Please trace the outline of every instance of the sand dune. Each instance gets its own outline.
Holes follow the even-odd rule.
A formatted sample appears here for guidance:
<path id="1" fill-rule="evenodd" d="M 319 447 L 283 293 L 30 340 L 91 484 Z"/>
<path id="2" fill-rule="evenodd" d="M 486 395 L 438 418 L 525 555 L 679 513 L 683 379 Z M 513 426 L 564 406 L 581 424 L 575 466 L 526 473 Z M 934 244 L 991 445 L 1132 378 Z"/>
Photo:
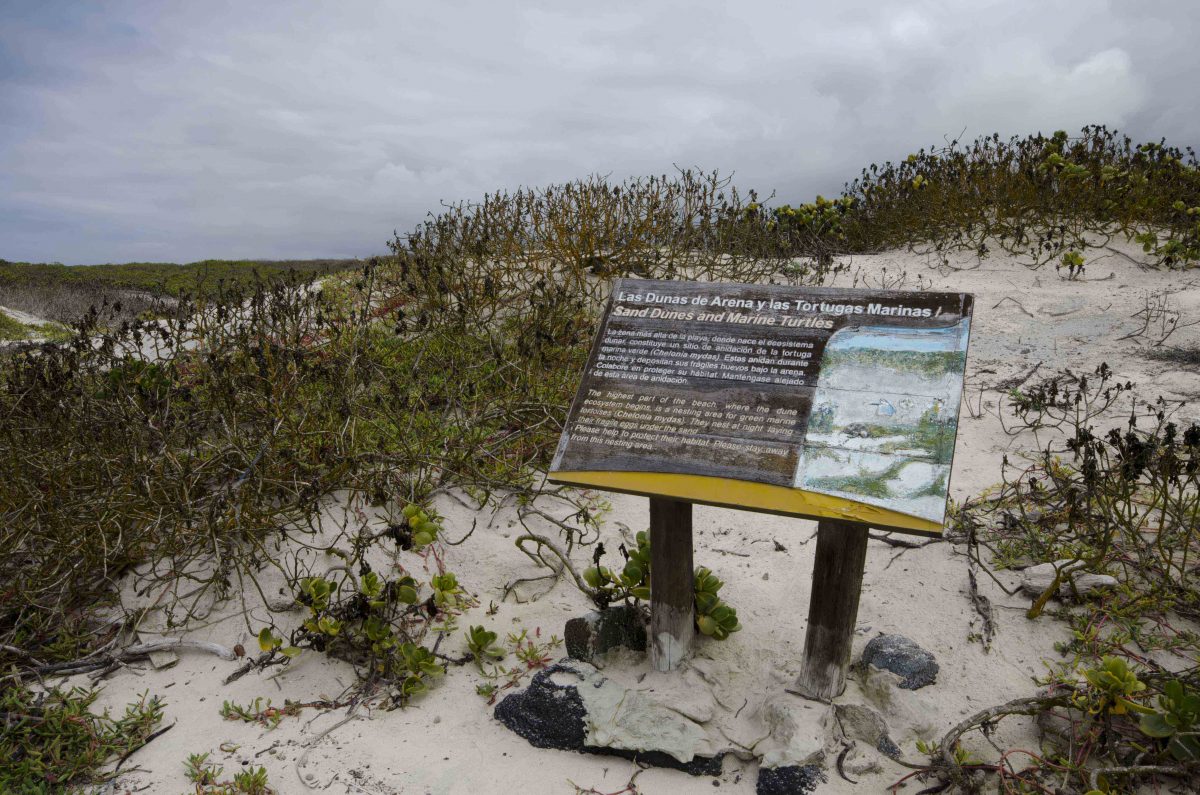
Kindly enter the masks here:
<path id="1" fill-rule="evenodd" d="M 402 711 L 359 713 L 343 726 L 344 711 L 306 711 L 273 729 L 221 719 L 221 702 L 334 697 L 355 679 L 351 667 L 307 652 L 285 669 L 221 684 L 237 664 L 187 653 L 170 670 L 123 669 L 107 680 L 102 702 L 117 708 L 146 690 L 165 697 L 168 732 L 133 756 L 125 767 L 138 767 L 105 791 L 185 792 L 183 761 L 189 753 L 207 752 L 228 771 L 263 764 L 280 793 L 573 793 L 573 784 L 603 792 L 619 792 L 637 769 L 629 760 L 535 749 L 492 718 L 492 707 L 474 691 L 481 679 L 470 666 L 452 670 L 432 691 Z M 1085 278 L 1068 283 L 1048 267 L 1033 272 L 1010 258 L 962 259 L 954 269 L 932 267 L 925 259 L 904 251 L 853 258 L 839 285 L 849 285 L 854 270 L 869 287 L 906 270 L 913 286 L 921 275 L 933 290 L 973 292 L 976 305 L 950 489 L 956 501 L 979 493 L 999 479 L 1001 458 L 1045 443 L 1031 434 L 1007 435 L 1001 424 L 1003 390 L 1039 365 L 1037 377 L 1061 370 L 1090 371 L 1102 362 L 1138 385 L 1141 397 L 1185 401 L 1200 399 L 1200 377 L 1190 368 L 1146 356 L 1155 340 L 1144 335 L 1122 339 L 1142 325 L 1134 317 L 1148 295 L 1166 293 L 1186 317 L 1200 317 L 1200 283 L 1189 273 L 1140 269 L 1124 256 L 1093 250 Z M 1069 637 L 1069 629 L 1050 617 L 1026 620 L 1027 597 L 1008 595 L 987 577 L 979 577 L 979 591 L 994 603 L 999 632 L 989 653 L 970 639 L 980 622 L 968 596 L 967 560 L 961 546 L 945 542 L 908 550 L 870 543 L 854 655 L 878 632 L 905 634 L 933 653 L 942 667 L 936 684 L 919 691 L 900 691 L 883 706 L 869 684 L 854 676 L 840 702 L 872 704 L 883 713 L 905 757 L 914 758 L 917 738 L 935 739 L 963 717 L 985 707 L 1034 693 L 1046 659 L 1058 659 L 1054 644 Z M 705 670 L 714 711 L 747 720 L 750 734 L 765 702 L 782 691 L 799 671 L 815 542 L 813 522 L 697 506 L 695 562 L 712 567 L 728 584 L 722 594 L 738 611 L 745 629 L 723 642 L 700 639 L 692 668 Z M 445 561 L 478 600 L 458 625 L 483 624 L 501 633 L 521 629 L 561 637 L 565 621 L 592 608 L 569 582 L 527 584 L 503 601 L 504 585 L 515 578 L 542 574 L 512 544 L 520 528 L 514 509 L 477 515 L 448 496 L 437 503 L 449 535 L 458 538 L 478 519 L 480 526 L 467 544 L 445 548 Z M 640 793 L 754 793 L 757 764 L 728 756 L 719 780 L 652 768 L 636 778 Z M 879 792 L 908 771 L 862 745 L 846 758 L 851 784 L 834 772 L 831 758 L 821 793 Z M 250 594 L 250 628 L 241 619 L 241 604 L 222 606 L 191 637 L 256 649 L 253 633 L 268 617 Z M 647 502 L 641 498 L 611 494 L 603 541 L 614 549 L 625 531 L 647 527 Z M 1031 719 L 1013 718 L 1001 722 L 994 740 L 1001 747 L 1038 747 Z M 612 676 L 635 674 L 647 666 L 640 658 L 623 656 L 610 662 Z M 1181 330 L 1163 345 L 1200 346 L 1200 326 Z M 1200 419 L 1200 409 L 1191 404 L 1177 410 L 1181 419 Z M 403 552 L 405 566 L 420 571 L 421 560 Z M 1164 652 L 1155 655 L 1167 667 L 1184 665 Z M 1000 571 L 996 576 L 1011 588 L 1018 574 Z M 444 647 L 459 654 L 461 633 Z M 591 550 L 579 550 L 576 562 L 585 566 Z M 1121 408 L 1114 407 L 1110 425 L 1120 424 Z M 966 745 L 989 750 L 977 735 Z"/>

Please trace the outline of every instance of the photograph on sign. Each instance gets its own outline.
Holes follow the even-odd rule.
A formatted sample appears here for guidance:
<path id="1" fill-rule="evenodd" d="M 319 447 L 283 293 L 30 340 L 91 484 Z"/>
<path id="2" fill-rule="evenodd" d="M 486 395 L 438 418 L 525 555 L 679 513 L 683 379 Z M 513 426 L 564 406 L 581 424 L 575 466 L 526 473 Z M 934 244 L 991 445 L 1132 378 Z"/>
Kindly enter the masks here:
<path id="1" fill-rule="evenodd" d="M 849 519 L 914 532 L 937 533 L 944 521 L 972 308 L 971 296 L 963 294 L 622 279 L 616 282 L 550 470 L 553 481 L 805 516 Z"/>

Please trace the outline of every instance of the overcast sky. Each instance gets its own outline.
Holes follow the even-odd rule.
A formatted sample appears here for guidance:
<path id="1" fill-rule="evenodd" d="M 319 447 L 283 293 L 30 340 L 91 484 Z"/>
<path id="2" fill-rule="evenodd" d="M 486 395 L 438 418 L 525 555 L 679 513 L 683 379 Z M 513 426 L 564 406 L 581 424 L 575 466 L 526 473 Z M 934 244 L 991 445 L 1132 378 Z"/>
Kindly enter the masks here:
<path id="1" fill-rule="evenodd" d="M 959 135 L 1047 133 L 1095 122 L 1183 146 L 1199 144 L 1200 4 L 1192 2 L 776 2 L 422 2 L 359 3 L 71 2 L 0 0 L 0 259 L 70 263 L 364 256 L 385 251 L 393 229 L 405 232 L 442 200 L 472 199 L 496 189 L 563 181 L 599 172 L 619 177 L 670 171 L 673 163 L 736 173 L 735 182 L 792 203 L 835 192 L 862 168 Z"/>

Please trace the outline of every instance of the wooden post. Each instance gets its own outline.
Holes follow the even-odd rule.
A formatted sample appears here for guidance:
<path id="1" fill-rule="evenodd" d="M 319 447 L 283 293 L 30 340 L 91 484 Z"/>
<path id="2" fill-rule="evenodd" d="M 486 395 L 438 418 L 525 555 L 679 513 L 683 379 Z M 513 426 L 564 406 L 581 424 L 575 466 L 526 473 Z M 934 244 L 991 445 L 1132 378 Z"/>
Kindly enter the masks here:
<path id="1" fill-rule="evenodd" d="M 694 585 L 692 531 L 692 507 L 690 503 L 663 497 L 650 497 L 651 593 L 651 618 L 648 642 L 651 665 L 658 671 L 672 671 L 691 650 L 694 632 Z"/>
<path id="2" fill-rule="evenodd" d="M 828 701 L 841 694 L 845 687 L 845 673 L 849 661 L 861 590 L 868 539 L 868 525 L 832 519 L 821 519 L 818 524 L 818 534 L 802 671 L 794 689 L 801 695 L 823 701 Z"/>

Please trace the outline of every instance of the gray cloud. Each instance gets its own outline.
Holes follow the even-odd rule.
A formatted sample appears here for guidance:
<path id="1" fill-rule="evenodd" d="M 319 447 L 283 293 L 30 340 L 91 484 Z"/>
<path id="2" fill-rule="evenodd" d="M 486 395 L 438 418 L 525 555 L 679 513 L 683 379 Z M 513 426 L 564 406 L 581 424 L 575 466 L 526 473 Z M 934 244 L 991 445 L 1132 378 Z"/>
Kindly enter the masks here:
<path id="1" fill-rule="evenodd" d="M 669 171 L 674 163 L 736 172 L 736 183 L 794 202 L 834 192 L 861 168 L 959 135 L 1020 134 L 1106 122 L 1139 137 L 1196 144 L 1198 113 L 1194 83 L 1200 56 L 1189 41 L 1200 14 L 1190 3 L 1013 2 L 978 3 L 605 3 L 569 9 L 566 3 L 298 4 L 6 3 L 0 11 L 0 258 L 84 262 L 249 257 L 359 256 L 379 252 L 394 228 L 404 232 L 443 200 L 469 199 L 496 189 L 566 180 L 596 172 L 622 176 Z"/>

